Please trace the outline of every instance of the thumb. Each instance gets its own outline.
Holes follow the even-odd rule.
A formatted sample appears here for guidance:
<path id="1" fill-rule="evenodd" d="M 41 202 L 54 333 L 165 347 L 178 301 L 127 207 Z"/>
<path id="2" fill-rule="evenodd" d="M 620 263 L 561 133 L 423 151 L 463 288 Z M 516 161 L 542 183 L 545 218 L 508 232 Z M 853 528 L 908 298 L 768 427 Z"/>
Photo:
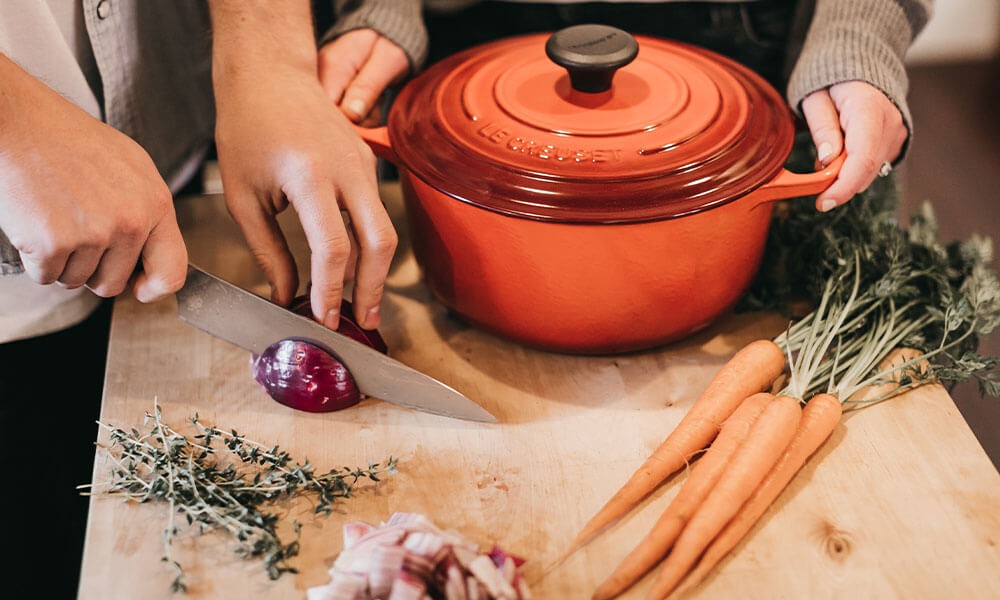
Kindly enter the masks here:
<path id="1" fill-rule="evenodd" d="M 815 145 L 819 162 L 825 166 L 842 152 L 844 143 L 838 111 L 834 102 L 826 88 L 807 95 L 802 102 L 802 110 Z"/>
<path id="2" fill-rule="evenodd" d="M 185 281 L 187 272 L 188 254 L 172 210 L 169 215 L 160 221 L 151 231 L 141 252 L 142 270 L 134 279 L 133 290 L 136 298 L 141 302 L 154 302 L 180 289 Z"/>
<path id="3" fill-rule="evenodd" d="M 368 28 L 347 32 L 321 48 L 318 55 L 318 75 L 322 86 L 331 100 L 336 104 L 340 103 L 345 91 L 365 64 L 372 52 L 377 34 Z"/>
<path id="4" fill-rule="evenodd" d="M 380 37 L 376 42 L 370 57 L 344 92 L 343 100 L 341 104 L 342 110 L 355 122 L 364 118 L 372 109 L 385 89 L 406 74 L 409 68 L 409 61 L 403 50 L 387 39 Z"/>

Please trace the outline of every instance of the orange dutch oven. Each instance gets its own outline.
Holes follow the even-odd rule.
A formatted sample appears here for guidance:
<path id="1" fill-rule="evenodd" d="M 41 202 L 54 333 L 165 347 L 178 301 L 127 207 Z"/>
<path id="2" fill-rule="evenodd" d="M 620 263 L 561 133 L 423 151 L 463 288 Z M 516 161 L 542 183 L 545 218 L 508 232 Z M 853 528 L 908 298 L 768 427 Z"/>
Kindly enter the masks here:
<path id="1" fill-rule="evenodd" d="M 841 160 L 818 172 L 798 175 L 783 168 L 793 144 L 794 118 L 780 94 L 758 75 L 734 61 L 698 47 L 630 34 L 604 25 L 580 25 L 553 33 L 519 36 L 475 47 L 439 62 L 408 83 L 394 101 L 385 127 L 360 131 L 376 153 L 398 165 L 414 255 L 433 294 L 449 309 L 481 328 L 529 346 L 568 353 L 605 354 L 639 350 L 673 341 L 706 327 L 737 303 L 759 268 L 775 200 L 818 193 L 834 182 Z"/>

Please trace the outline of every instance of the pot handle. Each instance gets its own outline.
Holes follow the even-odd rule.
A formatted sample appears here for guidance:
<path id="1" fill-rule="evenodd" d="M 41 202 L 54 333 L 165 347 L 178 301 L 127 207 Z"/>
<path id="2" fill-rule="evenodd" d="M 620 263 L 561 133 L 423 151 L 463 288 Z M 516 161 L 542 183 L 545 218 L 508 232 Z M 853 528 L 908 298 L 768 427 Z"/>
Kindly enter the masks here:
<path id="1" fill-rule="evenodd" d="M 774 178 L 757 189 L 754 195 L 760 203 L 818 194 L 830 187 L 839 174 L 847 153 L 842 153 L 825 167 L 814 172 L 801 174 L 782 169 Z"/>
<path id="2" fill-rule="evenodd" d="M 372 150 L 377 157 L 385 159 L 399 167 L 399 160 L 397 155 L 392 147 L 387 126 L 371 127 L 363 127 L 354 123 L 353 127 L 362 139 Z"/>

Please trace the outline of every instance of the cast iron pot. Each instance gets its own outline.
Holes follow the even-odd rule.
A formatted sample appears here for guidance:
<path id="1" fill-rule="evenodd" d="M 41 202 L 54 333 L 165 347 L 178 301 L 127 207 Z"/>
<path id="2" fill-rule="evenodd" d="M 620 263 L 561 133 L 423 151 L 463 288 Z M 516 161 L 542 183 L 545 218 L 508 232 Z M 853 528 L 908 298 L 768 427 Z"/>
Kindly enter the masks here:
<path id="1" fill-rule="evenodd" d="M 546 35 L 525 35 L 478 46 L 437 63 L 403 87 L 390 111 L 386 127 L 360 131 L 376 153 L 398 165 L 414 253 L 431 291 L 446 307 L 483 329 L 530 346 L 568 353 L 605 354 L 638 350 L 677 340 L 709 325 L 739 301 L 759 267 L 775 200 L 819 193 L 832 183 L 843 159 L 816 173 L 796 174 L 783 169 L 794 140 L 794 118 L 780 94 L 752 71 L 729 59 L 694 46 L 639 36 L 602 25 L 581 25 Z"/>

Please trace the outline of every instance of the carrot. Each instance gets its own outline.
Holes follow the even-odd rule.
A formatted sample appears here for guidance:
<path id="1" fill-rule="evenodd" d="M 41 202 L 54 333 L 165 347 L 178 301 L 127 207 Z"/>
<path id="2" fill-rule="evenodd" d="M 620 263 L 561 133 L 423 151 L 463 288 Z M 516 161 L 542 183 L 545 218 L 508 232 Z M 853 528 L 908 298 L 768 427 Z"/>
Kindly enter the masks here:
<path id="1" fill-rule="evenodd" d="M 769 393 L 758 393 L 747 398 L 722 425 L 720 433 L 694 467 L 678 493 L 647 535 L 633 551 L 625 557 L 617 568 L 598 588 L 592 596 L 592 600 L 607 600 L 621 594 L 637 581 L 664 557 L 688 520 L 716 483 L 732 455 L 747 436 L 754 422 L 774 396 Z"/>
<path id="2" fill-rule="evenodd" d="M 707 446 L 717 434 L 722 423 L 745 398 L 757 392 L 769 389 L 785 367 L 785 357 L 780 347 L 770 340 L 762 339 L 750 343 L 737 352 L 719 371 L 679 424 L 610 500 L 590 519 L 567 550 L 564 557 L 586 544 L 651 494 L 664 480 L 687 464 L 690 457 Z"/>
<path id="3" fill-rule="evenodd" d="M 802 413 L 799 401 L 787 396 L 778 396 L 765 409 L 755 422 L 745 441 L 733 456 L 715 487 L 688 522 L 663 564 L 650 592 L 650 598 L 664 598 L 673 590 L 718 533 L 735 515 L 765 477 L 787 448 L 797 429 Z"/>
<path id="4" fill-rule="evenodd" d="M 710 544 L 697 565 L 684 581 L 683 589 L 688 589 L 700 583 L 708 574 L 742 539 L 749 532 L 810 457 L 829 437 L 841 419 L 842 405 L 835 396 L 828 394 L 817 394 L 806 404 L 796 433 L 785 452 L 737 514 Z"/>

